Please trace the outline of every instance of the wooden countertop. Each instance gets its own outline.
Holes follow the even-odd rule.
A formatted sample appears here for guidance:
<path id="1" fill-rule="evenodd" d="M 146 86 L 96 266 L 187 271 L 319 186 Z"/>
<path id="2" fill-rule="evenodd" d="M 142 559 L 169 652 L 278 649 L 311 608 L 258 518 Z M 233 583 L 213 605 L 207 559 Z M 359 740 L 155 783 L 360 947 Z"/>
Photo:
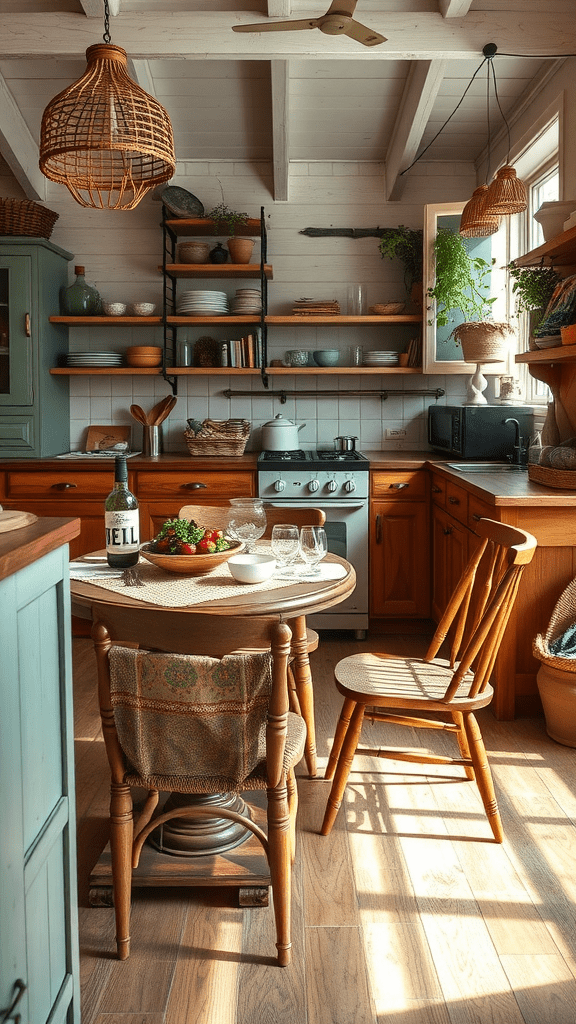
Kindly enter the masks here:
<path id="1" fill-rule="evenodd" d="M 41 517 L 32 525 L 0 534 L 0 579 L 4 579 L 33 563 L 46 554 L 79 535 L 81 524 L 78 518 Z"/>

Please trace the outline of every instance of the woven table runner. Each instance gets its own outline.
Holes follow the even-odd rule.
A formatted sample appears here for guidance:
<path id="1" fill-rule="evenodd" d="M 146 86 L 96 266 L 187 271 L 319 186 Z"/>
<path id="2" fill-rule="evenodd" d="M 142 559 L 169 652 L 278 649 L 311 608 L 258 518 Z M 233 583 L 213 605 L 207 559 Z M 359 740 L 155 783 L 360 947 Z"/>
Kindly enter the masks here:
<path id="1" fill-rule="evenodd" d="M 224 563 L 205 576 L 193 577 L 168 573 L 143 559 L 139 559 L 138 570 L 143 586 L 126 586 L 121 578 L 110 576 L 102 578 L 96 565 L 93 574 L 88 575 L 84 569 L 75 574 L 73 562 L 70 566 L 70 579 L 88 583 L 111 592 L 120 594 L 147 603 L 173 608 L 182 607 L 254 593 L 277 590 L 308 582 L 322 582 L 344 578 L 347 573 L 345 567 L 337 563 L 322 563 L 319 567 L 321 572 L 312 577 L 307 571 L 305 566 L 297 567 L 292 577 L 281 577 L 277 575 L 257 585 L 242 584 L 235 580 Z M 270 550 L 258 547 L 262 551 Z"/>

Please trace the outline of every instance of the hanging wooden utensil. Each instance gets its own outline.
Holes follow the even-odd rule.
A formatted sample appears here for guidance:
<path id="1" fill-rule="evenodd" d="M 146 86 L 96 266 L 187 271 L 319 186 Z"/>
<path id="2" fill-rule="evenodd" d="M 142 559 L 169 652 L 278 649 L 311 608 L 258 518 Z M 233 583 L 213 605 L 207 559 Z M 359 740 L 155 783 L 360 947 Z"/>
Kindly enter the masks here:
<path id="1" fill-rule="evenodd" d="M 163 408 L 158 415 L 155 422 L 159 425 L 166 419 L 175 406 L 177 401 L 177 397 L 173 395 L 167 397 Z"/>
<path id="2" fill-rule="evenodd" d="M 147 422 L 146 415 L 144 411 L 140 406 L 134 404 L 130 406 L 130 411 L 133 417 L 139 422 L 145 425 Z"/>

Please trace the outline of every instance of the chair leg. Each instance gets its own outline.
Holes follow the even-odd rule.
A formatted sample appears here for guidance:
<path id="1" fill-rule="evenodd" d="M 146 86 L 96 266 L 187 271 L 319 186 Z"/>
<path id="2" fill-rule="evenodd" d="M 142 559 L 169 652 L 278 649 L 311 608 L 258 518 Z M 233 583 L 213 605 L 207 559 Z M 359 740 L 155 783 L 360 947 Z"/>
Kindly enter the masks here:
<path id="1" fill-rule="evenodd" d="M 342 801 L 343 796 L 360 736 L 364 715 L 364 705 L 357 703 L 352 714 L 349 726 L 344 737 L 331 789 L 321 830 L 321 835 L 328 835 L 332 828 Z"/>
<path id="2" fill-rule="evenodd" d="M 268 791 L 268 855 L 276 928 L 276 944 L 278 952 L 278 965 L 282 967 L 290 965 L 291 959 L 291 827 L 286 784 Z"/>
<path id="3" fill-rule="evenodd" d="M 296 849 L 296 820 L 298 805 L 298 791 L 294 769 L 290 769 L 287 776 L 287 786 L 288 806 L 290 821 L 291 864 L 294 864 Z"/>
<path id="4" fill-rule="evenodd" d="M 335 735 L 327 765 L 324 778 L 328 780 L 332 779 L 340 753 L 345 736 L 349 726 L 351 715 L 357 702 L 350 698 L 345 698 L 335 733 Z"/>
<path id="5" fill-rule="evenodd" d="M 472 713 L 464 713 L 463 719 L 479 792 L 496 842 L 503 843 L 503 829 L 493 784 L 492 775 L 488 762 L 484 744 L 476 718 Z"/>
<path id="6" fill-rule="evenodd" d="M 111 788 L 110 813 L 110 842 L 116 929 L 117 956 L 121 960 L 128 959 L 130 952 L 130 935 L 129 931 L 130 919 L 132 871 L 133 809 L 130 786 L 112 783 Z"/>
<path id="7" fill-rule="evenodd" d="M 297 692 L 294 674 L 290 665 L 287 666 L 287 671 L 289 702 L 289 710 L 300 717 L 302 717 L 302 714 Z"/>
<path id="8" fill-rule="evenodd" d="M 454 724 L 458 727 L 457 737 L 459 749 L 462 757 L 470 759 L 471 755 L 463 719 L 462 713 L 457 711 L 452 711 L 451 713 Z M 465 766 L 464 770 L 467 778 L 472 781 L 476 780 L 473 766 Z"/>

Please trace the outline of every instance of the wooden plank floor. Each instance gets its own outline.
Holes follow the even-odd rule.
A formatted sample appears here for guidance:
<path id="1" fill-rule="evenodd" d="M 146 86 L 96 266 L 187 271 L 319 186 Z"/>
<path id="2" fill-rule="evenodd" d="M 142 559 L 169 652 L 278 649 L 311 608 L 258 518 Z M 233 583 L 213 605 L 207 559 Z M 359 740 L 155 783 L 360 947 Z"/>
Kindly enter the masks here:
<path id="1" fill-rule="evenodd" d="M 475 785 L 434 767 L 435 783 L 421 774 L 421 766 L 356 758 L 344 805 L 330 837 L 318 836 L 329 784 L 306 778 L 304 765 L 299 766 L 299 848 L 294 874 L 292 966 L 282 970 L 274 965 L 273 908 L 238 909 L 233 890 L 135 890 L 132 913 L 132 956 L 123 964 L 115 959 L 113 910 L 88 907 L 88 876 L 107 840 L 107 766 L 99 725 L 91 642 L 74 640 L 82 1024 L 487 1024 L 573 1024 L 576 1020 L 576 751 L 549 740 L 541 718 L 498 723 L 487 709 L 481 722 L 495 777 L 506 837 L 502 847 L 493 843 Z M 324 768 L 341 702 L 331 679 L 334 662 L 359 649 L 423 649 L 423 638 L 380 638 L 360 644 L 344 634 L 326 634 L 313 658 L 319 759 Z M 395 743 L 390 726 L 371 726 L 380 743 Z M 439 749 L 450 737 L 433 734 Z M 416 745 L 425 734 L 419 730 L 410 742 Z"/>

